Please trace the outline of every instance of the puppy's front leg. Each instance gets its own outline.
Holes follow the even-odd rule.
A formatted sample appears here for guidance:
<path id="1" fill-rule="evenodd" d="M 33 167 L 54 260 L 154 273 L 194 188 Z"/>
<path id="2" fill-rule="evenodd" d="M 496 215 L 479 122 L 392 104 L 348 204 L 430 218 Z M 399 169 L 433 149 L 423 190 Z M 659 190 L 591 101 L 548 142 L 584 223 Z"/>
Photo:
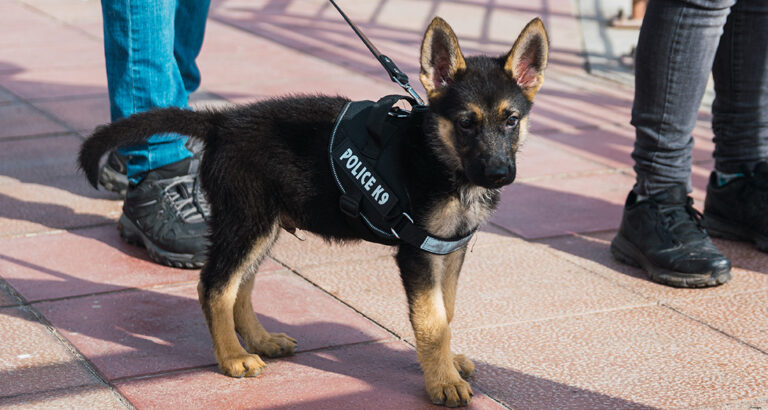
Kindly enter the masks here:
<path id="1" fill-rule="evenodd" d="M 397 260 L 408 299 L 410 318 L 415 333 L 418 358 L 424 373 L 427 392 L 433 403 L 453 407 L 467 405 L 473 393 L 469 384 L 461 378 L 460 371 L 468 375 L 474 371 L 474 365 L 463 356 L 453 354 L 450 347 L 450 331 L 449 324 L 453 316 L 457 280 L 465 253 L 463 249 L 444 256 L 432 255 L 407 245 L 402 245 L 397 256 Z"/>

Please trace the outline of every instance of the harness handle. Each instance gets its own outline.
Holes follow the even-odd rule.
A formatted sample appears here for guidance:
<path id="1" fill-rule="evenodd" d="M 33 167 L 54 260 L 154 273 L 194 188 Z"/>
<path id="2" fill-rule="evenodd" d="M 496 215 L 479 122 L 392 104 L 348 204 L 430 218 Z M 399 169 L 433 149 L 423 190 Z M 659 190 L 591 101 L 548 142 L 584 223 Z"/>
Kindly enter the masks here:
<path id="1" fill-rule="evenodd" d="M 392 108 L 398 101 L 405 100 L 413 107 L 417 104 L 413 98 L 401 95 L 388 95 L 378 100 L 372 107 L 366 123 L 366 128 L 369 134 L 375 138 L 379 147 L 383 147 L 391 135 L 399 130 L 405 124 L 401 121 L 392 121 L 393 117 L 406 117 L 410 115 L 409 112 L 400 110 L 396 107 L 397 111 Z"/>

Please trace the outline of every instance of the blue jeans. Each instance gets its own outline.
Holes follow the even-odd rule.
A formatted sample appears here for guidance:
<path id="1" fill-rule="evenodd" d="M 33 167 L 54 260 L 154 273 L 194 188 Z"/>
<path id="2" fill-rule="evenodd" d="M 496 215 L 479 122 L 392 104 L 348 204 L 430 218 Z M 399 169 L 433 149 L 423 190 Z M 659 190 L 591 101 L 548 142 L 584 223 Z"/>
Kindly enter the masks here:
<path id="1" fill-rule="evenodd" d="M 631 123 L 636 127 L 636 140 L 633 153 L 637 182 L 634 191 L 642 195 L 653 195 L 684 183 L 690 192 L 690 176 L 693 142 L 692 133 L 710 71 L 714 77 L 716 96 L 712 109 L 712 125 L 716 147 L 714 153 L 716 170 L 728 173 L 740 172 L 743 166 L 750 166 L 768 158 L 768 0 L 649 0 L 636 51 L 635 72 L 635 94 Z"/>
<path id="2" fill-rule="evenodd" d="M 105 52 L 111 115 L 112 121 L 154 108 L 171 106 L 188 108 L 188 97 L 200 85 L 200 74 L 195 61 L 202 45 L 205 26 L 210 0 L 102 0 L 102 6 Z M 127 175 L 131 183 L 138 183 L 148 171 L 193 156 L 186 146 L 187 137 L 175 134 L 153 135 L 146 144 L 120 148 L 120 153 L 128 156 Z"/>

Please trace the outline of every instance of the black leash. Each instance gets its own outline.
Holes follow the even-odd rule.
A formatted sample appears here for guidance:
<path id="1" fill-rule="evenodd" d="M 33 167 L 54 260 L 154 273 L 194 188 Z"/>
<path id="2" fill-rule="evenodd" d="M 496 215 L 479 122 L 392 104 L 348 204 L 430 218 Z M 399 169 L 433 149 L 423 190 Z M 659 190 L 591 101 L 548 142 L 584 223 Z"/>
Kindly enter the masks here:
<path id="1" fill-rule="evenodd" d="M 411 96 L 415 99 L 418 105 L 425 105 L 422 99 L 410 85 L 408 76 L 398 68 L 394 62 L 388 57 L 380 53 L 379 51 L 338 6 L 334 0 L 329 0 L 330 2 L 337 10 L 371 52 L 382 65 L 389 75 L 392 81 L 399 85 Z"/>

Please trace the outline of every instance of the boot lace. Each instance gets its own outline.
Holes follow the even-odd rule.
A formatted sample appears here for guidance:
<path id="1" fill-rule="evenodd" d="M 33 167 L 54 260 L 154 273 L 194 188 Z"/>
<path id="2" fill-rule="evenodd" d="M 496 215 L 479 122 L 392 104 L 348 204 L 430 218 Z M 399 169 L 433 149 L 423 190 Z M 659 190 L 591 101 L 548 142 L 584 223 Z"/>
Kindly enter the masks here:
<path id="1" fill-rule="evenodd" d="M 205 213 L 202 211 L 203 207 L 200 203 L 200 198 L 204 198 L 204 195 L 198 195 L 199 188 L 196 188 L 197 184 L 197 179 L 195 175 L 186 175 L 173 178 L 171 182 L 163 188 L 163 190 L 175 210 L 184 223 L 194 223 L 203 222 Z M 205 201 L 206 207 L 208 206 L 207 201 Z"/>
<path id="2" fill-rule="evenodd" d="M 202 217 L 207 221 L 211 213 L 210 204 L 207 199 L 206 193 L 202 190 L 200 182 L 200 177 L 196 178 L 195 179 L 193 192 L 194 196 L 194 203 L 198 207 L 198 211 L 202 214 Z"/>

